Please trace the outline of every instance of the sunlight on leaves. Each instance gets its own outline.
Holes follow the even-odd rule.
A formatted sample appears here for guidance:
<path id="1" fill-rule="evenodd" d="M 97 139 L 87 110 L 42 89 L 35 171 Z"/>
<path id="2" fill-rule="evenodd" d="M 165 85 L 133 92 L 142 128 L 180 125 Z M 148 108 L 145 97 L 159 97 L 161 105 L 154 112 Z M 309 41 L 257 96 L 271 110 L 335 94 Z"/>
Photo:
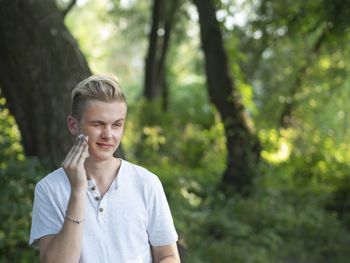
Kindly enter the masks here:
<path id="1" fill-rule="evenodd" d="M 291 129 L 280 132 L 274 129 L 269 130 L 260 130 L 259 136 L 261 140 L 265 147 L 261 154 L 264 159 L 272 163 L 276 164 L 287 161 L 291 155 L 292 147 L 290 140 L 293 134 L 293 132 Z"/>

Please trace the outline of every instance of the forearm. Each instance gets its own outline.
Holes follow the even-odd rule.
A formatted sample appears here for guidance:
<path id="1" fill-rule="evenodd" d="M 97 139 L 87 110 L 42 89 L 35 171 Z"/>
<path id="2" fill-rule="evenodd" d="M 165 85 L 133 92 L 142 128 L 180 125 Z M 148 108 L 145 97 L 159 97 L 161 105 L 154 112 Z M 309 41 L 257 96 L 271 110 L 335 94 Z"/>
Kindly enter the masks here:
<path id="1" fill-rule="evenodd" d="M 171 255 L 167 256 L 159 260 L 157 263 L 180 263 L 180 259 L 176 256 L 174 255 Z"/>
<path id="2" fill-rule="evenodd" d="M 41 261 L 44 263 L 53 263 L 57 262 L 62 263 L 77 263 L 80 257 L 81 251 L 84 222 L 78 224 L 66 218 L 65 219 L 63 226 L 61 230 L 49 243 L 41 254 Z M 80 220 L 84 218 L 85 212 L 85 205 L 86 191 L 81 191 L 79 192 L 72 192 L 69 200 L 67 210 L 67 214 L 72 218 Z"/>

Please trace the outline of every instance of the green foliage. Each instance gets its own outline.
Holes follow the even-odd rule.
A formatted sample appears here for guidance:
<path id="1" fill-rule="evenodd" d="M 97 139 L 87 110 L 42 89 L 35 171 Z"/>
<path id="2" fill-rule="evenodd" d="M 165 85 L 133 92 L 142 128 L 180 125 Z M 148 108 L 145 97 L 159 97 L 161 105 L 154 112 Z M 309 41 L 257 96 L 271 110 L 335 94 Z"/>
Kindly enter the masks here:
<path id="1" fill-rule="evenodd" d="M 2 97 L 0 100 L 0 142 L 0 201 L 1 205 L 0 212 L 0 262 L 37 262 L 37 252 L 28 245 L 31 220 L 31 215 L 33 196 L 35 183 L 39 180 L 43 173 L 43 169 L 36 158 L 25 158 L 23 152 L 20 142 L 20 136 L 13 117 L 9 113 L 7 108 L 5 108 L 5 101 Z"/>
<path id="2" fill-rule="evenodd" d="M 239 197 L 226 199 L 222 196 L 214 194 L 201 208 L 190 214 L 185 234 L 187 244 L 189 248 L 189 262 L 326 262 L 346 262 L 350 252 L 346 249 L 350 236 L 341 225 L 334 215 L 328 213 L 318 206 L 319 201 L 310 193 L 298 193 L 291 191 L 268 190 L 262 189 L 246 200 Z M 265 187 L 262 183 L 259 187 Z"/>
<path id="3" fill-rule="evenodd" d="M 152 103 L 140 100 L 137 104 L 129 105 L 129 113 L 125 137 L 123 143 L 126 149 L 128 159 L 136 159 L 140 160 L 142 164 L 154 166 L 158 166 L 164 163 L 180 163 L 184 167 L 191 167 L 195 168 L 202 167 L 207 163 L 212 161 L 224 164 L 225 148 L 225 142 L 223 136 L 223 125 L 218 119 L 217 114 L 213 108 L 204 106 L 199 103 L 186 107 L 186 101 L 181 105 L 175 104 L 175 109 L 163 114 L 159 102 Z"/>
<path id="4" fill-rule="evenodd" d="M 225 150 L 222 124 L 214 112 L 201 111 L 202 107 L 190 109 L 185 99 L 183 105 L 179 101 L 174 111 L 162 113 L 159 103 L 151 104 L 139 101 L 136 105 L 131 105 L 126 136 L 126 153 L 136 162 L 142 164 L 160 176 L 166 191 L 180 236 L 187 249 L 187 262 L 336 262 L 347 262 L 349 255 L 347 245 L 350 240 L 350 235 L 346 228 L 350 215 L 345 212 L 340 221 L 335 209 L 331 207 L 335 203 L 341 207 L 345 207 L 349 199 L 340 200 L 343 196 L 348 196 L 348 187 L 339 188 L 347 176 L 350 161 L 346 154 L 347 144 L 336 144 L 332 137 L 322 138 L 322 133 L 305 134 L 295 129 L 281 130 L 260 130 L 259 137 L 263 147 L 262 160 L 259 169 L 262 175 L 256 179 L 252 195 L 245 199 L 239 196 L 227 197 L 216 190 L 225 166 Z M 196 119 L 197 115 L 206 116 L 207 122 L 202 122 L 202 118 Z"/>
<path id="5" fill-rule="evenodd" d="M 327 140 L 322 142 L 316 147 L 299 155 L 292 146 L 296 146 L 297 135 L 292 130 L 280 132 L 273 130 L 261 132 L 261 140 L 265 150 L 260 168 L 263 175 L 256 179 L 252 195 L 247 198 L 238 196 L 228 197 L 218 192 L 216 187 L 225 165 L 216 161 L 221 157 L 216 153 L 211 159 L 197 167 L 184 165 L 176 161 L 171 163 L 154 160 L 153 165 L 147 162 L 146 166 L 160 176 L 165 187 L 179 233 L 187 249 L 187 262 L 314 262 L 347 262 L 350 253 L 347 247 L 350 240 L 350 235 L 345 226 L 338 218 L 336 213 L 325 210 L 333 198 L 333 193 L 338 193 L 337 205 L 341 204 L 346 200 L 340 200 L 341 195 L 350 192 L 344 189 L 340 194 L 339 183 L 345 181 L 334 179 L 337 177 L 346 178 L 349 160 L 340 158 L 348 147 L 338 149 L 342 154 L 335 154 L 338 147 Z M 136 161 L 141 163 L 144 159 L 143 154 L 138 152 Z M 287 151 L 285 147 L 293 148 Z"/>

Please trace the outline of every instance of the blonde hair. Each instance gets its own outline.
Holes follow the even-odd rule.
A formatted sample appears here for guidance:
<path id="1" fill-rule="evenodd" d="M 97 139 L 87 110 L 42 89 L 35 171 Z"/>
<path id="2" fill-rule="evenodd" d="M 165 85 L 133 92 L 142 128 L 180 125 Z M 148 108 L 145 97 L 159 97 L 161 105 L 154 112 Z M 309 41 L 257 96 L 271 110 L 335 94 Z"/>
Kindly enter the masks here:
<path id="1" fill-rule="evenodd" d="M 112 74 L 99 74 L 91 76 L 77 84 L 71 93 L 71 115 L 79 120 L 81 117 L 84 110 L 85 105 L 88 100 L 97 100 L 105 102 L 114 102 L 114 101 L 126 103 L 126 99 L 121 89 L 116 76 Z"/>

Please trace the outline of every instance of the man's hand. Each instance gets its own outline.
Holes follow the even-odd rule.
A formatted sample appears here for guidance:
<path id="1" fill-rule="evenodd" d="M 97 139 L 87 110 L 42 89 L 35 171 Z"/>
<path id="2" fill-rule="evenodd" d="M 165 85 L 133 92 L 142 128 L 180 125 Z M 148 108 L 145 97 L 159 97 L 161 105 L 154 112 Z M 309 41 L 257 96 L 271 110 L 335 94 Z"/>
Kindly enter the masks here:
<path id="1" fill-rule="evenodd" d="M 77 191 L 86 190 L 88 187 L 88 183 L 85 169 L 84 164 L 85 159 L 89 156 L 88 149 L 88 138 L 83 135 L 79 135 L 76 140 L 66 157 L 62 164 L 63 168 L 64 169 L 70 183 L 72 191 Z"/>

